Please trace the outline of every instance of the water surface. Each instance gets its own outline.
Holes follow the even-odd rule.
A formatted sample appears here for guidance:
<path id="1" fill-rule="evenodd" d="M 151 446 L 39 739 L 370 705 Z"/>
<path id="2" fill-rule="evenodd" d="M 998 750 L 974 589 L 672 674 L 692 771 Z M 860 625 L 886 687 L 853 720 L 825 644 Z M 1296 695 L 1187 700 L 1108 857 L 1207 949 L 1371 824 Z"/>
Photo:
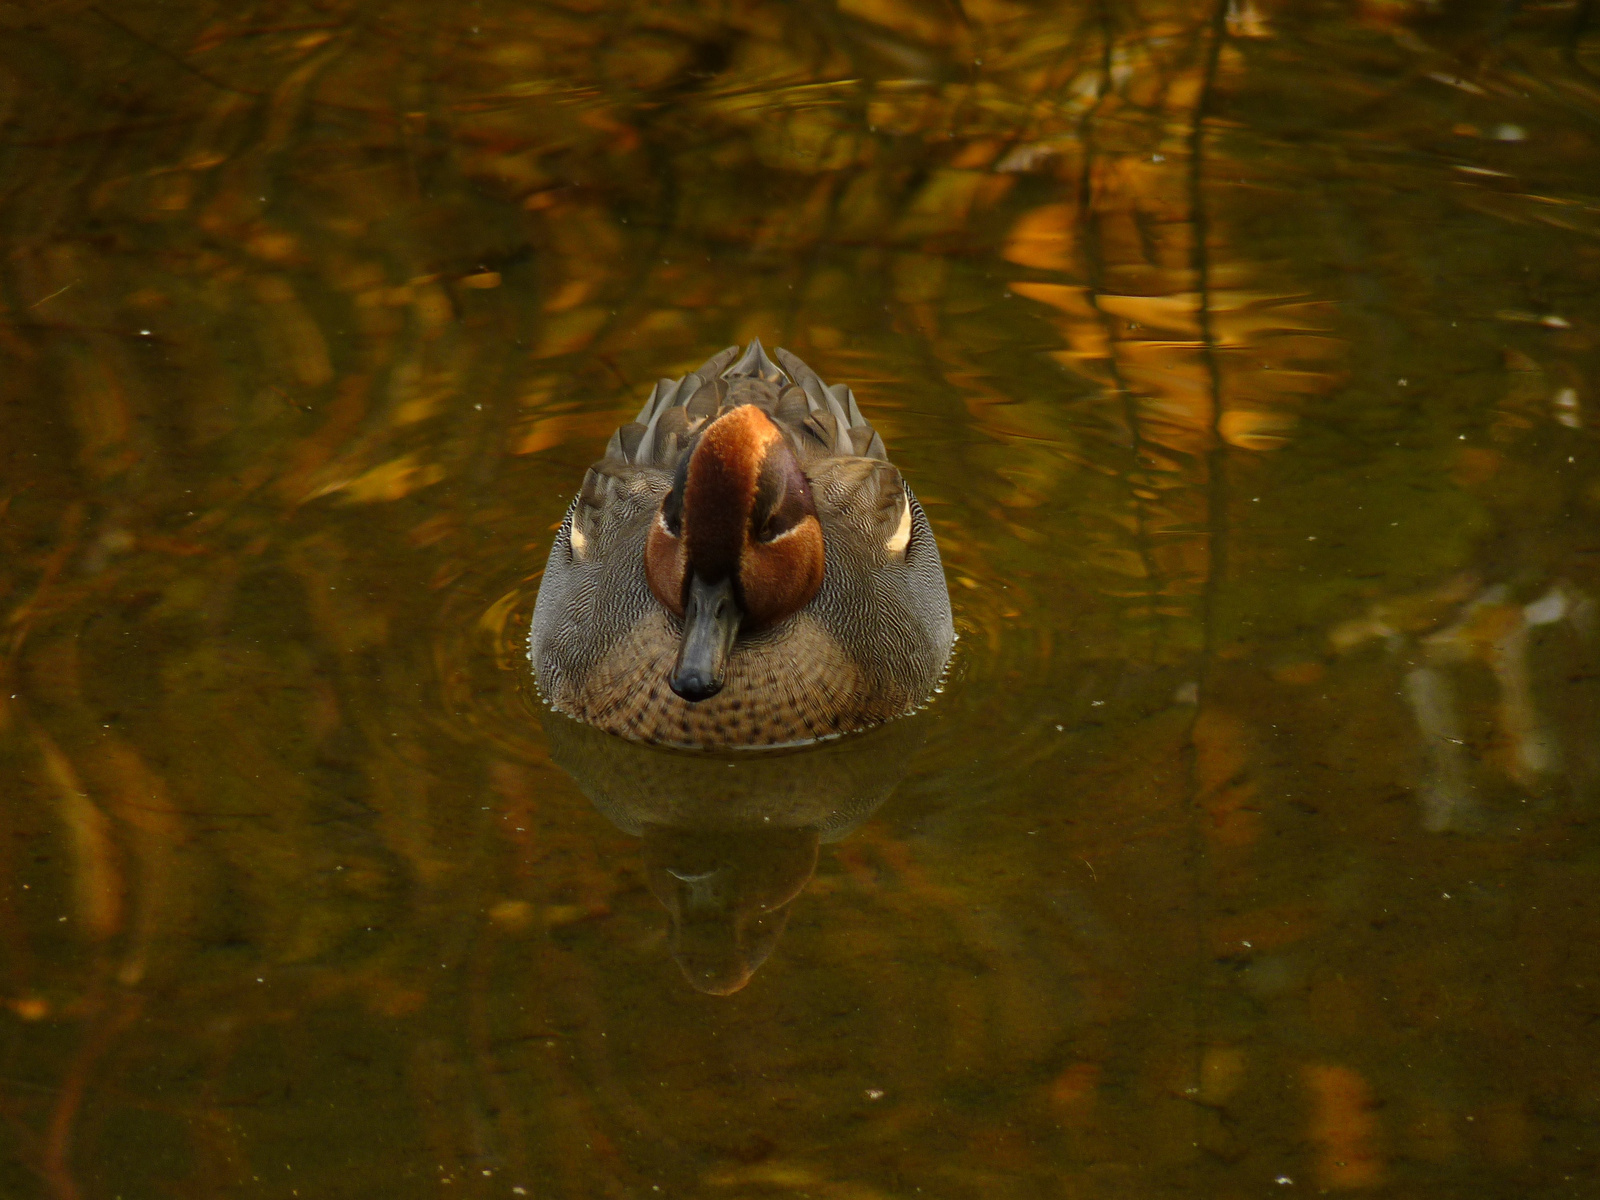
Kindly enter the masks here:
<path id="1" fill-rule="evenodd" d="M 0 1195 L 23 1197 L 410 1196 L 709 1197 L 1589 1196 L 1600 1167 L 1600 846 L 1600 446 L 1600 16 L 1591 4 L 848 0 L 787 3 L 44 3 L 0 5 L 0 796 Z M 961 638 L 944 693 L 912 720 L 749 778 L 774 831 L 722 819 L 701 766 L 590 740 L 540 712 L 522 647 L 548 541 L 587 465 L 654 384 L 756 335 L 852 387 L 926 506 L 942 546 Z"/>

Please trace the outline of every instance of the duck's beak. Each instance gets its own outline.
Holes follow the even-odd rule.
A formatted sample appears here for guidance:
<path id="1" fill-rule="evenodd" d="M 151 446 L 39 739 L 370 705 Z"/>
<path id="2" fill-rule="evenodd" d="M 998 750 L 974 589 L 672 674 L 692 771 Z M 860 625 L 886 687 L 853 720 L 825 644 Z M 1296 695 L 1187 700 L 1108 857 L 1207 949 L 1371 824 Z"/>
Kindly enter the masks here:
<path id="1" fill-rule="evenodd" d="M 679 653 L 669 683 L 675 694 L 692 703 L 707 699 L 721 690 L 724 684 L 728 660 L 735 642 L 743 616 L 730 579 L 714 584 L 707 583 L 696 573 L 692 577 L 684 612 L 684 630 Z"/>

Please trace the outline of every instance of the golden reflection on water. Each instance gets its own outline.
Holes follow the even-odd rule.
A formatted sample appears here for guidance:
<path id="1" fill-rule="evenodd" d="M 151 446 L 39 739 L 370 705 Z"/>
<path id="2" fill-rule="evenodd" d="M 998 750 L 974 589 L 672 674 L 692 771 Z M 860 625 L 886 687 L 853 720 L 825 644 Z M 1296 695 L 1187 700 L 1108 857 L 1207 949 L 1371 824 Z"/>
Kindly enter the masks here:
<path id="1" fill-rule="evenodd" d="M 0 342 L 7 382 L 0 408 L 0 948 L 0 1195 L 66 1197 L 161 1195 L 946 1195 L 1569 1194 L 1595 1171 L 1594 1033 L 1597 734 L 1595 395 L 1600 37 L 1588 5 L 1486 10 L 1385 0 L 1333 11 L 1255 0 L 1201 6 L 843 0 L 836 4 L 262 4 L 230 9 L 25 3 L 0 8 Z M 770 837 L 684 804 L 716 789 L 672 769 L 564 750 L 528 692 L 522 641 L 549 536 L 586 465 L 652 384 L 756 335 L 851 385 L 930 511 L 963 635 L 945 693 L 834 778 L 820 750 L 749 790 L 784 829 Z"/>

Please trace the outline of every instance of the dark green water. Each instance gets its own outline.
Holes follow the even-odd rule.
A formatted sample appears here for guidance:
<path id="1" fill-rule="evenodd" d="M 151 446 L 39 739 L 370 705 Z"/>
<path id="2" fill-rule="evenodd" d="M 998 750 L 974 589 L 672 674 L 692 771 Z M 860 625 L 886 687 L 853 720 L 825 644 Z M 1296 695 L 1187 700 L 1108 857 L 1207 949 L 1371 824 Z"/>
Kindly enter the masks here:
<path id="1" fill-rule="evenodd" d="M 3 1197 L 817 1197 L 1590 1197 L 1600 1172 L 1600 205 L 1600 10 L 1580 3 L 1067 3 L 973 0 L 704 3 L 22 3 L 0 4 L 0 1191 Z M 742 774 L 746 805 L 783 828 L 743 829 L 694 765 L 545 726 L 521 647 L 550 535 L 588 464 L 654 383 L 752 335 L 793 349 L 856 395 L 926 505 L 943 548 L 961 638 L 948 684 L 928 712 L 879 733 Z M 815 794 L 851 799 L 817 830 Z"/>

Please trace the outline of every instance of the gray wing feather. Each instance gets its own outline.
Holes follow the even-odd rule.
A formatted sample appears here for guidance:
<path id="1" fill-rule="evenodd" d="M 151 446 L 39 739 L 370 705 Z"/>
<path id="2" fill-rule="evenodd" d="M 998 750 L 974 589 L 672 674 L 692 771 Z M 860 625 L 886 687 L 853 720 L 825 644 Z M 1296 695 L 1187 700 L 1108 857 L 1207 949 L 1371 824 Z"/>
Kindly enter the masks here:
<path id="1" fill-rule="evenodd" d="M 647 407 L 652 409 L 645 432 L 637 446 L 631 461 L 642 463 L 652 463 L 660 452 L 660 427 L 663 416 L 674 406 L 685 385 L 692 379 L 696 388 L 700 385 L 698 375 L 691 374 L 678 380 L 663 379 L 658 382 Z"/>
<path id="2" fill-rule="evenodd" d="M 732 377 L 747 376 L 759 378 L 769 383 L 777 384 L 783 380 L 783 372 L 767 355 L 759 339 L 753 339 L 749 346 L 735 364 L 727 369 L 725 375 Z"/>
<path id="3" fill-rule="evenodd" d="M 790 376 L 791 380 L 800 386 L 806 394 L 811 411 L 825 410 L 829 407 L 825 386 L 816 372 L 794 354 L 779 347 L 774 353 L 778 361 Z"/>
<path id="4" fill-rule="evenodd" d="M 850 408 L 854 408 L 854 401 L 846 385 L 840 384 L 827 388 L 827 394 L 830 402 L 829 409 L 833 416 L 835 424 L 835 434 L 834 453 L 849 455 L 855 453 L 848 434 L 852 423 L 845 404 L 847 397 Z"/>
<path id="5" fill-rule="evenodd" d="M 703 379 L 712 379 L 720 377 L 728 370 L 729 366 L 740 353 L 741 347 L 734 345 L 726 348 L 706 361 L 695 373 Z"/>
<path id="6" fill-rule="evenodd" d="M 810 366 L 793 353 L 778 347 L 770 359 L 758 339 L 745 348 L 730 346 L 711 358 L 697 370 L 679 379 L 662 378 L 657 382 L 635 421 L 616 430 L 607 446 L 606 458 L 615 462 L 670 468 L 696 425 L 719 409 L 729 379 L 754 378 L 782 386 L 784 374 L 804 392 L 806 411 L 803 420 L 793 420 L 799 414 L 787 404 L 774 406 L 774 413 L 794 421 L 827 453 L 887 460 L 882 440 L 865 418 L 851 389 L 845 384 L 827 386 Z"/>

